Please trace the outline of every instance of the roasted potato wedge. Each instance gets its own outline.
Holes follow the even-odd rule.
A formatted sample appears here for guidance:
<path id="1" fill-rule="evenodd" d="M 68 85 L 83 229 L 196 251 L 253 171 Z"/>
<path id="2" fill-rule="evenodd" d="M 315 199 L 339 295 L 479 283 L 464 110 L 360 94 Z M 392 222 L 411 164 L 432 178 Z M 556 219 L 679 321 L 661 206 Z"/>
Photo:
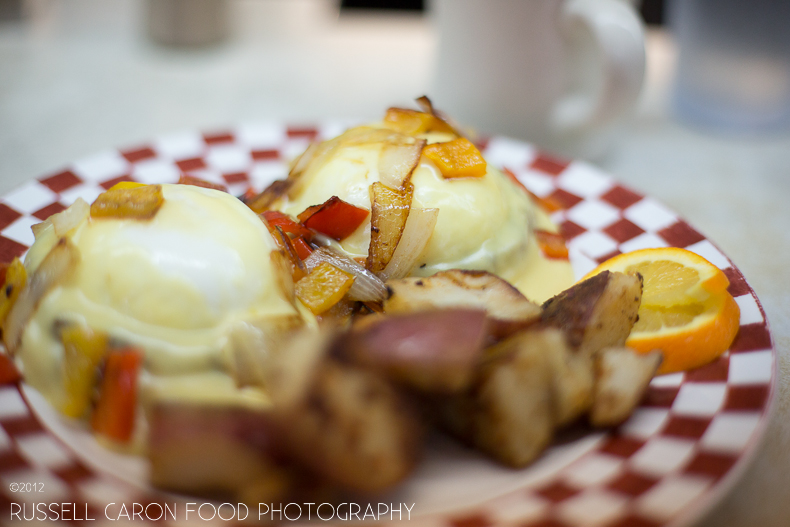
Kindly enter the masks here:
<path id="1" fill-rule="evenodd" d="M 266 389 L 274 403 L 274 418 L 282 437 L 286 454 L 299 465 L 338 488 L 363 494 L 380 492 L 405 478 L 416 464 L 422 442 L 422 427 L 408 403 L 387 381 L 369 370 L 344 364 L 328 356 L 328 352 L 335 335 L 329 330 L 319 332 L 307 331 L 292 334 L 278 351 L 272 354 L 267 371 Z"/>
<path id="2" fill-rule="evenodd" d="M 595 378 L 594 399 L 589 416 L 590 423 L 594 426 L 600 427 L 615 426 L 625 421 L 632 413 L 643 397 L 651 380 L 662 362 L 662 355 L 659 350 L 646 354 L 640 354 L 627 347 L 604 348 L 595 357 Z"/>
<path id="3" fill-rule="evenodd" d="M 542 320 L 545 324 L 561 328 L 566 333 L 569 343 L 583 354 L 591 357 L 598 351 L 606 347 L 614 347 L 623 346 L 637 318 L 637 313 L 641 302 L 642 280 L 640 275 L 628 275 L 617 272 L 605 271 L 575 285 L 543 303 Z"/>
<path id="4" fill-rule="evenodd" d="M 548 328 L 539 331 L 543 350 L 551 367 L 552 377 L 553 411 L 555 425 L 559 427 L 569 424 L 587 412 L 593 403 L 594 374 L 593 367 L 593 362 L 591 358 L 577 352 L 568 345 L 564 334 L 561 330 L 554 328 Z"/>
<path id="5" fill-rule="evenodd" d="M 386 381 L 367 370 L 347 366 L 329 359 L 322 364 L 298 408 L 279 417 L 281 430 L 288 445 L 288 453 L 303 466 L 342 489 L 363 494 L 374 494 L 389 488 L 403 479 L 412 471 L 419 457 L 422 441 L 422 427 L 403 397 Z"/>
<path id="6" fill-rule="evenodd" d="M 202 496 L 241 497 L 251 486 L 257 489 L 257 498 L 280 500 L 290 493 L 293 482 L 291 473 L 274 461 L 276 430 L 270 415 L 263 411 L 212 405 L 201 405 L 178 402 L 160 402 L 153 405 L 148 411 L 150 476 L 153 485 L 162 489 Z"/>
<path id="7" fill-rule="evenodd" d="M 368 317 L 370 322 L 364 323 L 339 340 L 335 347 L 342 356 L 353 362 L 370 368 L 397 382 L 420 391 L 431 393 L 453 393 L 468 387 L 482 354 L 487 324 L 485 312 L 481 310 L 459 309 L 448 309 L 439 311 L 396 315 L 388 317 Z"/>
<path id="8" fill-rule="evenodd" d="M 252 386 L 264 387 L 265 383 L 268 356 L 273 353 L 282 345 L 284 337 L 304 324 L 302 320 L 297 314 L 274 316 L 260 320 L 255 324 L 245 322 L 235 325 L 230 331 L 228 337 L 228 343 L 224 349 L 223 357 L 225 368 L 234 379 L 239 387 Z"/>
<path id="9" fill-rule="evenodd" d="M 459 270 L 454 269 L 437 273 L 432 276 L 424 278 L 412 277 L 388 281 L 388 297 L 384 302 L 384 311 L 389 314 L 416 312 L 434 309 L 452 308 L 484 309 L 492 320 L 489 330 L 497 338 L 502 338 L 539 320 L 541 315 L 540 307 L 526 298 L 514 287 L 504 280 L 490 273 L 483 271 Z"/>
<path id="10" fill-rule="evenodd" d="M 551 441 L 555 427 L 553 392 L 553 369 L 548 357 L 556 343 L 553 330 L 532 330 L 519 333 L 488 350 L 488 355 L 471 388 L 464 394 L 439 400 L 437 408 L 440 421 L 451 433 L 507 465 L 515 467 L 525 466 L 536 458 Z"/>
<path id="11" fill-rule="evenodd" d="M 313 381 L 326 358 L 329 349 L 335 337 L 335 333 L 332 328 L 325 328 L 320 331 L 295 331 L 282 334 L 276 346 L 262 358 L 264 362 L 260 371 L 263 373 L 262 383 L 279 415 L 296 411 L 303 403 L 309 392 Z"/>

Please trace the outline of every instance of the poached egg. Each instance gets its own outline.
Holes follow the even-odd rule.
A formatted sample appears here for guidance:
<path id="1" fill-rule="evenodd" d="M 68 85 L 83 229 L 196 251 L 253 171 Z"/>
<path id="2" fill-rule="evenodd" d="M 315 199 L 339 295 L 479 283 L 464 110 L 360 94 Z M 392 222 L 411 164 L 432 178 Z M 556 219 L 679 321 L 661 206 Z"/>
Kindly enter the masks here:
<path id="1" fill-rule="evenodd" d="M 489 271 L 511 282 L 533 301 L 542 302 L 571 285 L 574 280 L 569 261 L 547 258 L 541 252 L 534 234 L 535 229 L 557 231 L 545 212 L 535 205 L 526 192 L 495 167 L 487 164 L 485 176 L 446 178 L 429 158 L 423 154 L 410 179 L 414 187 L 412 207 L 439 209 L 438 219 L 432 236 L 411 275 L 428 276 L 440 271 L 458 268 Z M 360 141 L 359 137 L 369 132 L 371 137 L 376 137 L 375 129 L 387 128 L 385 122 L 352 129 L 332 140 L 334 144 L 307 166 L 293 190 L 274 205 L 281 211 L 296 216 L 309 207 L 321 203 L 334 196 L 360 208 L 371 210 L 370 185 L 379 180 L 379 160 L 385 141 Z M 339 242 L 351 256 L 363 258 L 368 255 L 371 223 L 370 216 L 351 235 Z M 415 135 L 431 144 L 452 140 L 452 134 L 433 132 Z"/>
<path id="2" fill-rule="evenodd" d="M 64 349 L 56 328 L 65 323 L 76 323 L 107 334 L 111 340 L 143 350 L 144 362 L 139 381 L 140 397 L 257 406 L 268 405 L 265 393 L 254 388 L 239 388 L 229 373 L 229 348 L 234 332 L 279 317 L 310 318 L 307 312 L 289 298 L 279 283 L 272 257 L 275 244 L 262 220 L 236 198 L 224 192 L 187 185 L 162 185 L 164 200 L 156 215 L 148 220 L 86 217 L 66 234 L 79 256 L 78 264 L 65 281 L 48 291 L 24 329 L 17 354 L 27 380 L 58 409 L 66 398 L 63 376 Z M 51 223 L 40 230 L 24 262 L 30 275 L 59 240 Z"/>

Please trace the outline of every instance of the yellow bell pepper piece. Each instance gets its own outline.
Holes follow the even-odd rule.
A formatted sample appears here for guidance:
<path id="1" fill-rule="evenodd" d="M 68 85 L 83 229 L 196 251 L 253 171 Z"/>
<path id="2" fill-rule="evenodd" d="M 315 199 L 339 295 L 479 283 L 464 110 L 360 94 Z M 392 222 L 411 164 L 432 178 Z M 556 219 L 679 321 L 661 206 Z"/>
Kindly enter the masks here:
<path id="1" fill-rule="evenodd" d="M 5 272 L 5 278 L 2 291 L 0 294 L 0 324 L 4 323 L 7 316 L 25 285 L 27 280 L 27 273 L 23 263 L 19 258 L 15 258 L 8 266 Z"/>
<path id="2" fill-rule="evenodd" d="M 445 178 L 472 177 L 483 177 L 486 173 L 487 165 L 479 150 L 466 138 L 460 137 L 448 142 L 429 144 L 423 150 L 423 154 L 435 163 Z"/>
<path id="3" fill-rule="evenodd" d="M 98 369 L 108 350 L 108 337 L 105 333 L 96 332 L 74 323 L 62 329 L 60 335 L 64 349 L 63 372 L 65 395 L 62 411 L 65 415 L 76 418 L 85 417 L 91 408 L 92 397 L 98 381 Z"/>
<path id="4" fill-rule="evenodd" d="M 145 185 L 119 188 L 117 185 L 98 196 L 91 206 L 91 217 L 96 218 L 106 217 L 115 218 L 148 219 L 152 218 L 161 206 L 164 200 L 161 185 Z"/>
<path id="5" fill-rule="evenodd" d="M 423 133 L 433 132 L 454 133 L 451 127 L 441 120 L 428 113 L 408 109 L 394 108 L 389 108 L 383 120 L 393 128 L 400 132 L 413 135 Z"/>
<path id="6" fill-rule="evenodd" d="M 343 298 L 353 284 L 354 276 L 328 263 L 324 262 L 317 266 L 305 277 L 299 280 L 295 285 L 296 296 L 306 306 L 310 309 L 313 314 L 318 315 L 328 310 Z"/>
<path id="7" fill-rule="evenodd" d="M 137 188 L 147 186 L 146 184 L 137 182 L 129 181 L 122 181 L 117 183 L 110 188 L 110 191 L 114 190 L 129 189 Z"/>

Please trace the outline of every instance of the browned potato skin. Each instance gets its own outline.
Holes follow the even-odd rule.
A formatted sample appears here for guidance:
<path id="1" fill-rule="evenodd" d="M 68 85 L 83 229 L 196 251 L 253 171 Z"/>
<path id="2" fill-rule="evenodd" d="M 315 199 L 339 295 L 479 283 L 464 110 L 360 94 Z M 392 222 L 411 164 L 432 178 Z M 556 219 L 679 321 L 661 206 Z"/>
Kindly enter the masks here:
<path id="1" fill-rule="evenodd" d="M 303 320 L 296 314 L 275 316 L 259 321 L 255 324 L 241 324 L 234 327 L 228 335 L 227 353 L 224 357 L 226 369 L 239 387 L 252 386 L 263 386 L 265 377 L 266 357 L 281 345 L 284 337 L 303 325 Z"/>
<path id="2" fill-rule="evenodd" d="M 544 324 L 561 328 L 566 333 L 569 343 L 583 354 L 592 357 L 597 351 L 607 347 L 616 347 L 623 346 L 636 320 L 642 293 L 642 280 L 640 275 L 628 275 L 617 272 L 605 271 L 573 286 L 543 304 L 542 320 Z"/>
<path id="3" fill-rule="evenodd" d="M 625 421 L 632 413 L 643 397 L 662 360 L 662 355 L 659 350 L 646 354 L 639 354 L 627 347 L 604 348 L 595 356 L 595 377 L 594 401 L 589 414 L 589 420 L 592 425 L 598 427 L 616 426 Z"/>
<path id="4" fill-rule="evenodd" d="M 255 487 L 260 498 L 276 500 L 283 498 L 291 491 L 292 475 L 274 460 L 276 430 L 268 413 L 254 410 L 174 402 L 164 403 L 159 402 L 149 408 L 148 417 L 150 428 L 148 455 L 150 462 L 150 476 L 152 484 L 159 488 L 201 496 L 217 496 L 240 497 L 251 487 Z"/>
<path id="5" fill-rule="evenodd" d="M 485 362 L 480 369 L 471 389 L 462 395 L 447 398 L 438 402 L 438 418 L 450 432 L 507 465 L 515 467 L 523 467 L 535 459 L 551 441 L 555 427 L 552 365 L 549 356 L 556 341 L 556 330 L 535 329 L 519 333 L 488 350 Z"/>
<path id="6" fill-rule="evenodd" d="M 384 302 L 384 311 L 389 314 L 416 312 L 435 309 L 454 308 L 484 309 L 490 318 L 489 335 L 496 342 L 539 321 L 541 314 L 540 307 L 526 298 L 514 287 L 506 281 L 486 271 L 464 270 L 455 269 L 437 273 L 429 277 L 423 278 L 412 277 L 388 281 L 389 296 Z"/>
<path id="7" fill-rule="evenodd" d="M 459 309 L 448 309 L 382 317 L 366 317 L 371 321 L 364 323 L 339 339 L 335 346 L 336 352 L 348 360 L 370 368 L 399 383 L 423 392 L 434 393 L 452 393 L 467 388 L 471 382 L 477 365 L 481 357 L 488 324 L 485 312 L 481 310 Z"/>
<path id="8" fill-rule="evenodd" d="M 568 345 L 566 337 L 562 331 L 555 328 L 546 328 L 541 332 L 543 348 L 551 369 L 552 379 L 551 385 L 553 394 L 553 414 L 555 425 L 561 427 L 573 422 L 589 410 L 593 402 L 594 375 L 592 359 L 579 353 Z"/>
<path id="9" fill-rule="evenodd" d="M 410 473 L 418 460 L 423 436 L 422 427 L 410 405 L 388 382 L 370 370 L 340 362 L 330 357 L 328 353 L 336 336 L 330 328 L 319 332 L 308 331 L 297 332 L 284 339 L 282 347 L 271 355 L 264 384 L 274 404 L 273 416 L 282 437 L 285 453 L 300 466 L 338 488 L 363 494 L 375 494 L 395 485 Z"/>
<path id="10" fill-rule="evenodd" d="M 423 437 L 421 425 L 404 399 L 386 381 L 366 370 L 345 366 L 331 359 L 322 363 L 305 396 L 295 408 L 281 415 L 279 422 L 290 455 L 302 465 L 326 480 L 347 490 L 364 494 L 376 494 L 388 489 L 408 476 L 418 461 Z"/>

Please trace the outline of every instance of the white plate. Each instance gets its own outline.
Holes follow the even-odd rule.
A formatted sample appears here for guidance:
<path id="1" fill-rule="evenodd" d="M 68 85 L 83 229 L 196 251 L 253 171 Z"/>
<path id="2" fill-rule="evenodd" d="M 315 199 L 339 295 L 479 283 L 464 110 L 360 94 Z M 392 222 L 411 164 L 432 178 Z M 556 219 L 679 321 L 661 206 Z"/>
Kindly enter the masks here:
<path id="1" fill-rule="evenodd" d="M 689 525 L 726 493 L 752 457 L 766 426 L 776 381 L 776 355 L 761 305 L 740 272 L 718 248 L 662 204 L 626 188 L 589 164 L 553 159 L 520 142 L 498 137 L 483 142 L 483 153 L 492 164 L 510 169 L 529 190 L 562 206 L 552 217 L 567 237 L 574 270 L 579 277 L 613 254 L 647 247 L 676 246 L 695 251 L 725 271 L 730 280 L 730 290 L 741 308 L 741 332 L 730 350 L 712 364 L 694 371 L 655 378 L 643 403 L 623 426 L 609 432 L 575 430 L 561 435 L 538 461 L 522 471 L 503 468 L 446 439 L 433 438 L 423 464 L 401 489 L 381 502 L 414 503 L 410 518 L 423 526 L 483 527 L 490 525 L 647 527 Z M 0 262 L 22 254 L 34 240 L 29 226 L 64 208 L 81 196 L 89 202 L 122 178 L 152 183 L 175 182 L 181 172 L 226 185 L 238 196 L 251 186 L 258 190 L 287 174 L 286 161 L 301 152 L 312 139 L 332 137 L 344 129 L 341 123 L 297 127 L 275 123 L 241 127 L 218 134 L 183 133 L 161 138 L 132 149 L 106 151 L 78 161 L 62 171 L 29 183 L 0 198 Z M 116 518 L 122 504 L 154 502 L 180 503 L 177 519 L 184 520 L 185 503 L 147 487 L 145 462 L 102 449 L 89 434 L 67 425 L 29 387 L 0 386 L 0 503 L 2 518 L 8 518 L 9 508 L 36 502 L 77 503 L 75 517 L 105 519 L 105 504 L 115 502 L 107 514 Z M 43 483 L 44 492 L 13 492 L 13 483 Z"/>

